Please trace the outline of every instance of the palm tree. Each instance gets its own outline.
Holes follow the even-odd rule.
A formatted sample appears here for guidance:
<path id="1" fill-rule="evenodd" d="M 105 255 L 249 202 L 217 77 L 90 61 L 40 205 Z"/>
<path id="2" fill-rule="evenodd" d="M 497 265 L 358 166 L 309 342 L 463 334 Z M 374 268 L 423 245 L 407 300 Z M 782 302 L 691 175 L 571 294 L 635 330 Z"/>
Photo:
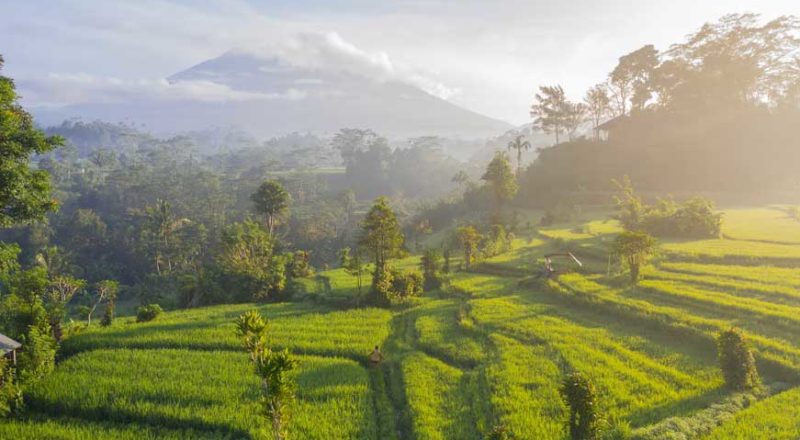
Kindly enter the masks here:
<path id="1" fill-rule="evenodd" d="M 523 150 L 530 150 L 531 146 L 530 142 L 525 139 L 523 135 L 518 135 L 515 139 L 509 142 L 507 146 L 508 150 L 517 150 L 517 159 L 518 163 L 517 170 L 517 176 L 519 176 L 521 168 L 521 158 Z"/>

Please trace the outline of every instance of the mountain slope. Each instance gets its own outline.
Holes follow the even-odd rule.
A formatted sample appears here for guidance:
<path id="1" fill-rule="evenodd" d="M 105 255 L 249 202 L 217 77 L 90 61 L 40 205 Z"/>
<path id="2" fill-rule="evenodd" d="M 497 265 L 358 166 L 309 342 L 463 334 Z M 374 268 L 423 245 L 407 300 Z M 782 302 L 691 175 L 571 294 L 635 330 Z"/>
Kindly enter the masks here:
<path id="1" fill-rule="evenodd" d="M 80 116 L 84 118 L 140 123 L 157 132 L 199 130 L 217 127 L 237 127 L 256 136 L 271 136 L 296 131 L 308 131 L 323 134 L 332 133 L 343 127 L 370 128 L 382 134 L 394 137 L 433 135 L 479 138 L 497 135 L 509 129 L 511 125 L 462 108 L 412 85 L 392 79 L 381 80 L 343 69 L 321 69 L 298 67 L 274 58 L 265 58 L 246 52 L 232 51 L 168 77 L 169 87 L 185 91 L 222 90 L 224 97 L 216 99 L 194 99 L 190 92 L 166 99 L 143 98 L 101 103 L 87 103 L 68 107 L 64 116 Z"/>

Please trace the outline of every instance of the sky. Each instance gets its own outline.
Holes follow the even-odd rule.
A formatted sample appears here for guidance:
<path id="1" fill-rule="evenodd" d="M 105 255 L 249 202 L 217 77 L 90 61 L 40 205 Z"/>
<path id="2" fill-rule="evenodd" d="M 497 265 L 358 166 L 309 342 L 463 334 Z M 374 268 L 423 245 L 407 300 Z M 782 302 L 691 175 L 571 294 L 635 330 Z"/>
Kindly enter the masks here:
<path id="1" fill-rule="evenodd" d="M 571 0 L 456 0 L 245 1 L 175 0 L 0 0 L 0 51 L 6 62 L 3 74 L 16 80 L 24 105 L 34 108 L 113 99 L 137 94 L 195 96 L 201 99 L 246 99 L 240 92 L 211 84 L 196 84 L 176 90 L 164 78 L 233 49 L 285 57 L 296 64 L 341 65 L 374 76 L 402 80 L 471 110 L 515 124 L 529 123 L 529 108 L 538 85 L 561 84 L 572 99 L 579 99 L 589 87 L 604 80 L 620 56 L 649 43 L 663 50 L 705 24 L 731 12 L 756 12 L 768 19 L 787 14 L 800 15 L 799 0 Z"/>

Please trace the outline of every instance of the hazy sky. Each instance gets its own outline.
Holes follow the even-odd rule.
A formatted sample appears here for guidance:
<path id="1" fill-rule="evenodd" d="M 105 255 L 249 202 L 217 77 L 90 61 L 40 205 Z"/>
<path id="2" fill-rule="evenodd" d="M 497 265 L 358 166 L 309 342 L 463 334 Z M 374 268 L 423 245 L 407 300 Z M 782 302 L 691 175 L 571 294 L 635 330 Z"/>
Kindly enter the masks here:
<path id="1" fill-rule="evenodd" d="M 160 93 L 166 89 L 162 78 L 234 48 L 257 48 L 302 60 L 323 56 L 332 63 L 343 62 L 374 72 L 387 72 L 473 110 L 514 123 L 526 123 L 533 92 L 539 84 L 561 83 L 572 98 L 579 98 L 588 87 L 603 80 L 619 56 L 650 42 L 663 49 L 704 24 L 732 12 L 758 12 L 769 18 L 783 14 L 800 15 L 800 0 L 628 0 L 526 0 L 307 1 L 93 0 L 55 1 L 33 0 L 0 0 L 0 52 L 6 59 L 5 75 L 16 78 L 26 106 L 50 105 L 102 98 L 120 88 Z"/>

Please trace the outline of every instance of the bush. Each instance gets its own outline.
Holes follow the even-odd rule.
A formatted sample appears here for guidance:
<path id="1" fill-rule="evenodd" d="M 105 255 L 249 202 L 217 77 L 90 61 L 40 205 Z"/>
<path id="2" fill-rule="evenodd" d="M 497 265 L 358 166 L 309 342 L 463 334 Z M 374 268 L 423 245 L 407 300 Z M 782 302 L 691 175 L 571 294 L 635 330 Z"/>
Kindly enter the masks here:
<path id="1" fill-rule="evenodd" d="M 755 388 L 760 384 L 760 380 L 756 367 L 754 358 L 745 340 L 743 333 L 737 329 L 731 328 L 720 333 L 717 339 L 718 357 L 724 378 L 727 386 L 732 389 L 740 391 Z"/>
<path id="2" fill-rule="evenodd" d="M 655 253 L 657 244 L 654 238 L 643 232 L 637 232 L 625 231 L 618 235 L 612 245 L 611 253 L 619 259 L 623 264 L 627 266 L 630 272 L 631 281 L 634 283 L 638 282 L 641 268 L 647 261 L 649 257 Z"/>
<path id="3" fill-rule="evenodd" d="M 160 305 L 156 304 L 148 304 L 137 308 L 136 322 L 146 322 L 151 321 L 155 319 L 164 312 Z"/>
<path id="4" fill-rule="evenodd" d="M 289 277 L 296 278 L 303 278 L 312 276 L 314 272 L 310 264 L 310 254 L 308 251 L 298 250 L 287 256 L 288 262 L 286 267 Z"/>
<path id="5" fill-rule="evenodd" d="M 570 374 L 564 378 L 560 391 L 563 398 L 569 409 L 569 429 L 570 437 L 574 440 L 593 440 L 597 438 L 598 425 L 598 421 L 596 394 L 593 384 L 581 373 L 576 372 Z"/>
<path id="6" fill-rule="evenodd" d="M 621 182 L 615 182 L 619 190 L 619 195 L 615 197 L 618 213 L 616 217 L 627 231 L 644 231 L 659 237 L 690 238 L 716 238 L 721 234 L 722 214 L 714 212 L 715 206 L 712 200 L 699 196 L 692 198 L 680 205 L 670 198 L 660 199 L 655 206 L 646 205 L 635 192 L 630 181 L 627 177 Z"/>
<path id="7" fill-rule="evenodd" d="M 404 300 L 408 298 L 420 295 L 423 291 L 423 277 L 418 271 L 412 270 L 401 272 L 394 270 L 392 272 L 392 299 Z"/>
<path id="8" fill-rule="evenodd" d="M 487 258 L 498 255 L 510 250 L 513 238 L 513 234 L 508 233 L 502 225 L 496 224 L 492 225 L 488 234 L 484 238 L 482 245 L 482 255 Z"/>
<path id="9" fill-rule="evenodd" d="M 421 294 L 423 290 L 423 277 L 419 272 L 413 270 L 402 272 L 392 268 L 387 268 L 374 274 L 371 294 L 373 298 L 373 302 L 378 305 L 389 305 L 395 302 L 401 302 L 411 297 L 417 296 Z"/>
<path id="10" fill-rule="evenodd" d="M 428 249 L 423 255 L 420 263 L 423 273 L 423 286 L 425 291 L 429 291 L 439 289 L 443 284 L 441 270 L 442 256 L 437 249 Z"/>
<path id="11" fill-rule="evenodd" d="M 18 358 L 18 369 L 22 383 L 26 384 L 33 380 L 37 380 L 52 372 L 55 366 L 55 357 L 57 346 L 55 339 L 51 336 L 49 326 L 38 327 L 33 325 L 27 334 L 22 339 L 23 349 Z"/>
<path id="12" fill-rule="evenodd" d="M 22 394 L 21 389 L 15 381 L 14 371 L 11 367 L 10 362 L 5 358 L 0 356 L 0 418 L 4 418 L 21 405 L 22 401 Z"/>
<path id="13" fill-rule="evenodd" d="M 657 236 L 683 238 L 712 238 L 719 237 L 721 231 L 722 215 L 714 212 L 714 204 L 711 200 L 701 197 L 694 197 L 680 206 L 670 199 L 661 199 L 655 207 L 645 207 L 644 215 L 639 227 L 643 230 Z"/>

